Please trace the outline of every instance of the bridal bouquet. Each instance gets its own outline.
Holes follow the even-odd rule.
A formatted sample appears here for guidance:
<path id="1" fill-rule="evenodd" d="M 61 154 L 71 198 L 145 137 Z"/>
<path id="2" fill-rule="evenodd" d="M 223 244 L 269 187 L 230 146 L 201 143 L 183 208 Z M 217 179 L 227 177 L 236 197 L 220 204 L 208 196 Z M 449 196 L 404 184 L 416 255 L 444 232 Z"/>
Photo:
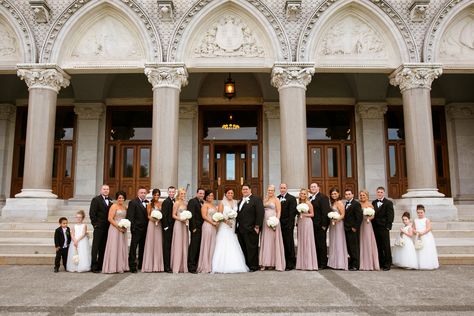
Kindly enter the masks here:
<path id="1" fill-rule="evenodd" d="M 336 220 L 339 220 L 340 218 L 340 214 L 336 212 L 333 211 L 328 213 L 328 217 L 332 220 L 332 225 L 335 225 L 336 224 Z"/>
<path id="2" fill-rule="evenodd" d="M 279 219 L 275 216 L 272 216 L 267 219 L 267 226 L 268 226 L 274 230 L 276 230 L 276 226 L 277 227 L 279 223 Z"/>
<path id="3" fill-rule="evenodd" d="M 237 216 L 237 212 L 234 210 L 229 211 L 226 215 L 226 219 L 235 219 Z"/>
<path id="4" fill-rule="evenodd" d="M 180 219 L 183 220 L 188 220 L 192 218 L 192 214 L 191 212 L 187 210 L 183 210 L 180 214 Z"/>
<path id="5" fill-rule="evenodd" d="M 75 248 L 75 253 L 73 257 L 72 258 L 73 264 L 78 265 L 80 260 L 78 253 L 77 248 Z"/>
<path id="6" fill-rule="evenodd" d="M 419 250 L 423 248 L 423 242 L 420 235 L 418 233 L 416 236 L 414 245 L 416 250 Z"/>
<path id="7" fill-rule="evenodd" d="M 118 227 L 123 228 L 129 229 L 131 225 L 131 222 L 127 219 L 121 219 L 118 224 Z"/>
<path id="8" fill-rule="evenodd" d="M 401 238 L 397 238 L 397 239 L 394 244 L 395 246 L 400 247 L 404 247 L 405 244 L 403 239 Z"/>
<path id="9" fill-rule="evenodd" d="M 216 212 L 212 217 L 213 221 L 218 222 L 220 222 L 224 220 L 225 218 L 223 214 L 219 212 Z"/>
<path id="10" fill-rule="evenodd" d="M 150 215 L 151 217 L 155 219 L 155 220 L 161 220 L 163 216 L 161 211 L 157 210 L 153 210 Z M 156 221 L 155 224 L 156 227 L 158 224 L 158 222 Z"/>
<path id="11" fill-rule="evenodd" d="M 309 206 L 305 203 L 302 203 L 298 204 L 296 208 L 299 213 L 308 213 L 309 211 Z"/>
<path id="12" fill-rule="evenodd" d="M 371 217 L 375 215 L 375 210 L 372 208 L 364 208 L 363 211 L 363 215 L 369 217 Z M 367 219 L 367 223 L 370 223 L 370 221 L 368 217 Z"/>

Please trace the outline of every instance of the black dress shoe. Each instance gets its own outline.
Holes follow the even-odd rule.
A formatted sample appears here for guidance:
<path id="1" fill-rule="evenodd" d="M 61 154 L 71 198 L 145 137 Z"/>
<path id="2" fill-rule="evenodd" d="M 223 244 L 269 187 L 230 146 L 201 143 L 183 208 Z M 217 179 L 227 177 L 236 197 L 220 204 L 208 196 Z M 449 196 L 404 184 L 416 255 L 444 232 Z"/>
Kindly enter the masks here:
<path id="1" fill-rule="evenodd" d="M 136 273 L 139 272 L 135 269 L 130 269 L 130 272 L 132 273 Z"/>
<path id="2" fill-rule="evenodd" d="M 196 274 L 197 274 L 197 271 L 195 270 L 191 270 L 193 271 L 189 271 L 189 273 Z"/>
<path id="3" fill-rule="evenodd" d="M 359 270 L 355 267 L 352 267 L 348 269 L 351 271 L 357 271 Z"/>
<path id="4" fill-rule="evenodd" d="M 323 265 L 317 268 L 320 270 L 328 269 L 327 268 L 327 266 L 325 265 Z"/>
<path id="5" fill-rule="evenodd" d="M 58 273 L 59 272 L 59 268 L 54 268 L 54 273 Z"/>
<path id="6" fill-rule="evenodd" d="M 383 271 L 389 271 L 390 269 L 390 267 L 383 267 Z"/>

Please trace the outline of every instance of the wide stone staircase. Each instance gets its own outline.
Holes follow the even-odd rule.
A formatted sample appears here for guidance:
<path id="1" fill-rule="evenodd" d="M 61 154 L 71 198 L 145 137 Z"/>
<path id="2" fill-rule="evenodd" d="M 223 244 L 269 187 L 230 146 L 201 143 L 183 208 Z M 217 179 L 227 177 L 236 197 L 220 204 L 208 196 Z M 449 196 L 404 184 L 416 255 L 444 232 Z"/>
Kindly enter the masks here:
<path id="1" fill-rule="evenodd" d="M 74 223 L 74 214 L 81 209 L 87 213 L 86 222 L 89 223 L 88 215 L 89 203 L 65 202 L 65 206 L 49 215 L 47 220 L 41 222 L 30 220 L 11 220 L 0 218 L 0 264 L 18 264 L 53 265 L 55 253 L 53 236 L 58 224 L 59 217 L 64 216 L 68 218 L 70 228 Z M 433 232 L 436 241 L 439 257 L 441 264 L 474 264 L 474 205 L 458 205 L 459 221 L 433 222 Z M 391 234 L 393 243 L 402 225 L 398 210 Z M 88 229 L 92 237 L 92 227 L 90 223 Z"/>

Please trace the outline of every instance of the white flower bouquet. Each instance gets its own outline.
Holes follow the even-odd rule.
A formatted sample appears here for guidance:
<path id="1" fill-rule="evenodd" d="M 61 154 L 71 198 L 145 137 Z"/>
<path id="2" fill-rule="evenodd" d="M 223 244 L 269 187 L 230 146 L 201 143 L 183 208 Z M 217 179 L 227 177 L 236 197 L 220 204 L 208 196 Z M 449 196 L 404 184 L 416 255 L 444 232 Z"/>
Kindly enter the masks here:
<path id="1" fill-rule="evenodd" d="M 75 247 L 75 253 L 73 257 L 72 256 L 72 261 L 74 265 L 78 265 L 80 261 L 80 258 L 78 254 L 77 247 Z"/>
<path id="2" fill-rule="evenodd" d="M 226 215 L 226 219 L 235 219 L 237 216 L 237 212 L 236 210 L 233 210 L 229 211 Z"/>
<path id="3" fill-rule="evenodd" d="M 180 214 L 180 218 L 182 221 L 191 219 L 192 218 L 192 214 L 191 212 L 187 210 L 183 210 Z"/>
<path id="4" fill-rule="evenodd" d="M 303 213 L 307 213 L 309 212 L 309 208 L 308 204 L 304 203 L 299 203 L 301 204 L 298 204 L 296 208 L 297 208 L 297 210 L 300 214 Z"/>
<path id="5" fill-rule="evenodd" d="M 394 244 L 395 246 L 400 247 L 404 247 L 405 243 L 403 239 L 401 238 L 397 238 L 397 239 Z"/>
<path id="6" fill-rule="evenodd" d="M 220 222 L 224 220 L 225 218 L 223 214 L 219 212 L 216 212 L 212 217 L 213 221 L 218 222 Z"/>
<path id="7" fill-rule="evenodd" d="M 418 234 L 417 234 L 415 239 L 414 246 L 416 250 L 419 250 L 423 248 L 423 240 L 422 240 L 420 235 Z"/>
<path id="8" fill-rule="evenodd" d="M 276 228 L 279 224 L 279 220 L 276 216 L 272 216 L 268 218 L 266 222 L 268 227 L 272 228 L 274 231 Z"/>
<path id="9" fill-rule="evenodd" d="M 331 220 L 332 221 L 332 225 L 335 225 L 337 220 L 339 220 L 341 216 L 340 215 L 339 213 L 332 211 L 334 212 L 330 212 L 329 211 L 328 216 Z"/>
<path id="10" fill-rule="evenodd" d="M 364 208 L 363 211 L 363 215 L 367 217 L 367 220 L 366 218 L 367 223 L 370 223 L 370 221 L 368 217 L 371 217 L 375 215 L 375 210 L 373 208 L 367 207 L 369 208 Z"/>
<path id="11" fill-rule="evenodd" d="M 118 224 L 118 227 L 123 228 L 129 229 L 131 226 L 131 222 L 127 219 L 121 219 Z"/>
<path id="12" fill-rule="evenodd" d="M 153 219 L 157 220 L 155 223 L 155 227 L 156 226 L 158 225 L 158 220 L 160 220 L 161 220 L 163 216 L 161 211 L 157 210 L 153 210 L 150 214 L 150 215 Z"/>

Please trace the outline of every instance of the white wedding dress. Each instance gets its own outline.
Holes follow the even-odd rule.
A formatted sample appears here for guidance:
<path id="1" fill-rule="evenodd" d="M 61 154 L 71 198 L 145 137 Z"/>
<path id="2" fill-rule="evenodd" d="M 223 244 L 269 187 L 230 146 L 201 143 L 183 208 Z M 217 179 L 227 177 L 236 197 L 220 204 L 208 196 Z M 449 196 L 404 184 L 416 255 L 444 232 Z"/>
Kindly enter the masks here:
<path id="1" fill-rule="evenodd" d="M 72 272 L 85 272 L 90 271 L 91 267 L 91 248 L 88 236 L 86 236 L 79 241 L 77 249 L 72 242 L 69 247 L 67 261 L 67 271 Z M 79 237 L 83 236 L 85 232 L 86 224 L 75 224 L 74 227 L 75 236 Z M 78 254 L 79 258 L 78 263 L 74 263 L 73 257 Z"/>
<path id="2" fill-rule="evenodd" d="M 235 219 L 231 221 L 232 227 L 224 222 L 220 223 L 217 231 L 215 248 L 212 260 L 212 273 L 235 273 L 248 272 L 249 270 L 245 262 L 245 258 L 235 233 Z M 234 206 L 229 205 L 226 200 L 223 200 L 224 206 L 223 213 L 225 217 L 232 210 L 237 210 L 237 203 L 234 203 Z"/>

